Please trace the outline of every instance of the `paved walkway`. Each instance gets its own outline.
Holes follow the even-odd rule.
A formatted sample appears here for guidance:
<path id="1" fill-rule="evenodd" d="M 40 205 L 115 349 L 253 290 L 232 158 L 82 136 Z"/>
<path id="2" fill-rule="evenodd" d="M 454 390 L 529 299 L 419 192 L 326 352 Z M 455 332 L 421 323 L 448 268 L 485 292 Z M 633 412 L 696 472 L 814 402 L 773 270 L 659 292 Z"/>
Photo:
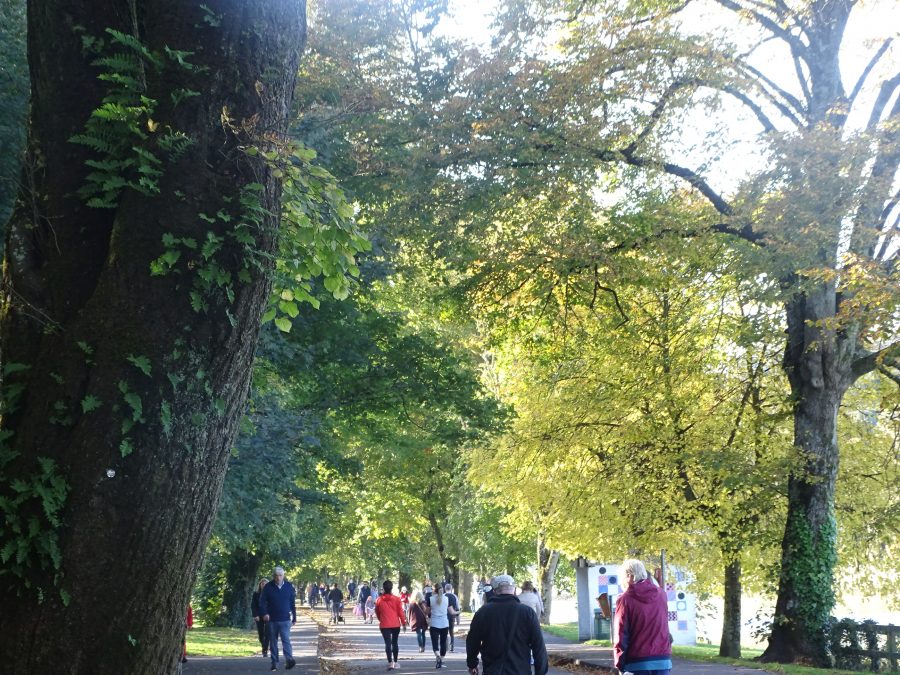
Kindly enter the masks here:
<path id="1" fill-rule="evenodd" d="M 262 658 L 261 653 L 251 657 L 231 658 L 193 657 L 188 654 L 189 662 L 182 666 L 182 675 L 217 675 L 221 673 L 232 674 L 260 675 L 270 672 L 271 662 L 269 657 Z M 286 672 L 295 675 L 319 675 L 318 648 L 318 625 L 298 611 L 298 621 L 291 631 L 291 640 L 294 658 L 297 662 L 296 668 Z M 285 659 L 280 653 L 279 672 L 285 672 Z"/>
<path id="2" fill-rule="evenodd" d="M 296 668 L 289 672 L 293 675 L 343 675 L 358 672 L 386 672 L 386 659 L 383 640 L 376 624 L 365 624 L 358 618 L 346 613 L 346 623 L 335 626 L 327 625 L 328 615 L 322 608 L 313 609 L 303 608 L 298 613 L 298 622 L 291 632 Z M 594 646 L 573 642 L 545 633 L 545 638 L 551 663 L 549 675 L 570 675 L 574 673 L 614 673 L 611 648 Z M 455 628 L 456 638 L 455 650 L 447 654 L 444 660 L 446 667 L 437 672 L 429 638 L 424 653 L 419 653 L 414 632 L 409 631 L 400 635 L 399 668 L 405 675 L 424 675 L 428 673 L 467 673 L 465 662 L 465 635 L 468 629 L 468 619 L 464 616 L 462 624 Z M 252 657 L 234 658 L 191 657 L 181 672 L 185 675 L 258 674 L 270 672 L 270 660 L 257 655 Z M 673 659 L 673 675 L 757 675 L 766 671 L 716 664 L 709 664 Z M 283 656 L 278 671 L 284 672 Z"/>
<path id="3" fill-rule="evenodd" d="M 383 640 L 376 624 L 365 624 L 358 618 L 348 614 L 345 623 L 334 626 L 325 624 L 320 639 L 320 653 L 323 673 L 378 672 L 388 672 Z M 456 635 L 454 652 L 448 652 L 444 660 L 445 668 L 438 671 L 435 667 L 435 661 L 429 637 L 426 637 L 426 650 L 423 654 L 419 652 L 414 631 L 401 632 L 399 640 L 399 670 L 407 675 L 424 675 L 430 673 L 467 673 L 465 657 L 465 635 L 468 629 L 468 618 L 464 615 L 461 624 L 453 629 Z M 324 611 L 316 610 L 311 616 L 322 623 L 328 621 Z M 571 675 L 571 671 L 550 668 L 549 675 Z"/>

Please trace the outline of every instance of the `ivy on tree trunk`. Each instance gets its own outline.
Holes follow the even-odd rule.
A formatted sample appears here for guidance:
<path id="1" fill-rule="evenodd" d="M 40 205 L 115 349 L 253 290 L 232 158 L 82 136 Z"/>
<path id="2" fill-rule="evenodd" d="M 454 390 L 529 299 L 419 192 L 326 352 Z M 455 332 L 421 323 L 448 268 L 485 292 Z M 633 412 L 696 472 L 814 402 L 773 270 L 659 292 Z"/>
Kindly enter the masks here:
<path id="1" fill-rule="evenodd" d="M 32 94 L 28 139 L 32 183 L 24 187 L 8 229 L 0 327 L 3 373 L 3 404 L 0 479 L 4 521 L 0 545 L 7 558 L 0 588 L 0 640 L 6 668 L 15 673 L 172 673 L 178 659 L 191 586 L 215 516 L 226 465 L 244 407 L 260 321 L 271 284 L 267 261 L 275 251 L 281 182 L 262 156 L 248 156 L 246 146 L 262 147 L 284 131 L 305 32 L 305 2 L 282 0 L 254 3 L 224 0 L 201 2 L 28 2 L 28 23 Z M 78 191 L 106 170 L 114 203 L 91 207 Z M 135 109 L 119 109 L 103 104 L 116 87 L 141 93 Z M 237 221 L 247 217 L 248 204 L 256 210 L 251 243 L 235 235 Z M 151 264 L 167 254 L 175 265 L 167 274 L 151 274 Z M 91 119 L 99 130 L 87 146 L 70 139 L 85 134 Z M 207 295 L 196 298 L 198 277 L 209 282 Z M 106 164 L 117 147 L 125 148 L 118 165 Z M 168 254 L 174 240 L 184 243 L 180 255 Z M 116 186 L 116 174 L 131 184 Z"/>

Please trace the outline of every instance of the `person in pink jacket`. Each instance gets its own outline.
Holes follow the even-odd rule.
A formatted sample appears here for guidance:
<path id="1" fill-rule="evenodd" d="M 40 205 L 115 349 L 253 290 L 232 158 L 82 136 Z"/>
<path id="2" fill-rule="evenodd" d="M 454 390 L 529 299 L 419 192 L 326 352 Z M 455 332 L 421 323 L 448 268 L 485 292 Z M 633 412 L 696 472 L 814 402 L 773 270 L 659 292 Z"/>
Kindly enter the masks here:
<path id="1" fill-rule="evenodd" d="M 375 603 L 375 613 L 379 621 L 379 627 L 384 640 L 389 670 L 398 668 L 397 661 L 399 648 L 398 641 L 401 624 L 405 629 L 407 622 L 400 598 L 392 594 L 393 584 L 389 579 L 383 582 L 383 592 Z"/>
<path id="2" fill-rule="evenodd" d="M 671 637 L 668 627 L 668 606 L 665 592 L 650 579 L 642 562 L 633 558 L 623 561 L 621 571 L 627 582 L 627 590 L 616 600 L 615 615 L 615 627 L 614 664 L 622 672 L 637 675 L 669 675 L 672 668 L 671 655 Z"/>

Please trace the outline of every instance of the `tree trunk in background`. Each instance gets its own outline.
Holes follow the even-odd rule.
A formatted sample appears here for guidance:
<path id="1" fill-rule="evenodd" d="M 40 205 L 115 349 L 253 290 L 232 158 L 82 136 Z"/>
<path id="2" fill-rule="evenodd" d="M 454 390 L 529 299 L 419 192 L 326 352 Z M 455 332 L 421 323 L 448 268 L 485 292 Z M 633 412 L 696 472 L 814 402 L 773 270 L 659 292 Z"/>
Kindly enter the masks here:
<path id="1" fill-rule="evenodd" d="M 548 549 L 545 545 L 545 538 L 542 532 L 537 539 L 537 549 L 538 567 L 540 578 L 540 594 L 544 607 L 544 611 L 540 618 L 541 624 L 549 624 L 555 575 L 558 567 L 560 555 L 559 551 Z"/>
<path id="2" fill-rule="evenodd" d="M 741 599 L 742 595 L 741 580 L 741 564 L 739 559 L 735 559 L 726 565 L 724 573 L 724 598 L 723 627 L 719 655 L 725 657 L 740 658 L 741 652 Z"/>
<path id="3" fill-rule="evenodd" d="M 461 572 L 461 585 L 458 590 L 461 604 L 461 608 L 468 611 L 471 606 L 472 596 L 472 590 L 474 582 L 474 575 L 470 570 L 463 569 Z"/>
<path id="4" fill-rule="evenodd" d="M 413 580 L 411 575 L 406 572 L 398 572 L 398 587 L 402 588 L 404 586 L 412 593 L 413 584 L 412 583 Z"/>
<path id="5" fill-rule="evenodd" d="M 455 558 L 447 554 L 444 543 L 443 534 L 436 517 L 434 513 L 429 510 L 428 519 L 434 535 L 440 557 L 442 561 L 444 579 L 449 580 L 456 590 L 459 585 L 459 561 Z M 431 580 L 436 583 L 440 580 Z"/>
<path id="6" fill-rule="evenodd" d="M 258 582 L 262 556 L 242 549 L 237 549 L 230 554 L 226 572 L 226 582 L 223 601 L 225 608 L 226 625 L 231 627 L 247 629 L 253 626 L 251 607 L 251 598 Z"/>
<path id="7" fill-rule="evenodd" d="M 261 137 L 261 130 L 284 131 L 305 31 L 305 2 L 290 0 L 248 3 L 237 0 L 209 0 L 205 3 L 50 0 L 29 2 L 28 23 L 32 94 L 28 149 L 36 169 L 33 183 L 24 189 L 8 227 L 0 322 L 4 406 L 0 432 L 0 492 L 4 524 L 0 545 L 19 551 L 4 567 L 0 595 L 0 646 L 4 670 L 22 675 L 44 673 L 158 675 L 175 671 L 190 593 L 217 508 L 227 462 L 244 408 L 261 317 L 271 286 L 266 262 L 237 279 L 250 253 L 232 234 L 241 211 L 241 187 L 256 183 L 263 216 L 253 234 L 262 261 L 275 252 L 281 184 L 261 156 L 249 157 L 239 148 Z M 143 95 L 158 101 L 152 117 L 130 128 L 125 154 L 134 146 L 159 156 L 158 195 L 124 187 L 109 208 L 90 208 L 78 193 L 98 154 L 72 142 L 107 92 L 86 41 L 102 39 L 107 49 L 140 63 L 139 49 L 114 45 L 105 29 L 113 28 L 164 60 L 161 69 L 144 68 Z M 207 256 L 184 246 L 168 274 L 151 275 L 151 264 L 174 246 L 170 238 L 219 243 Z M 212 261 L 231 285 L 191 298 Z M 186 153 L 168 152 L 159 139 L 171 129 L 184 133 L 193 143 Z M 192 67 L 180 66 L 173 54 L 180 54 Z"/>

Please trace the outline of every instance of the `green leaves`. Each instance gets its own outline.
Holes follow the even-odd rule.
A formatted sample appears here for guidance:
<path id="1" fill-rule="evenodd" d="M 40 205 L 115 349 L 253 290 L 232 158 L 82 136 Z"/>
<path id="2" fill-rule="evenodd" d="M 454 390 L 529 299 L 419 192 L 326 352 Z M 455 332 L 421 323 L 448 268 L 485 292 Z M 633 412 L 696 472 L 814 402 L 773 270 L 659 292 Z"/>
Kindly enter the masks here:
<path id="1" fill-rule="evenodd" d="M 82 412 L 86 414 L 92 411 L 98 409 L 102 405 L 102 401 L 96 397 L 92 395 L 87 395 L 81 402 Z"/>
<path id="2" fill-rule="evenodd" d="M 280 313 L 294 319 L 299 313 L 298 303 L 305 302 L 317 307 L 318 303 L 311 292 L 310 280 L 322 276 L 324 288 L 336 299 L 345 300 L 350 294 L 350 279 L 359 275 L 355 255 L 370 248 L 369 242 L 353 220 L 355 210 L 347 201 L 334 176 L 322 167 L 311 164 L 316 156 L 315 151 L 299 143 L 292 143 L 282 152 L 270 150 L 261 153 L 282 179 L 283 192 L 282 217 L 275 282 L 269 310 L 264 314 L 264 321 L 271 320 Z M 242 201 L 246 208 L 258 202 L 257 192 L 262 186 L 257 183 L 246 186 Z M 282 319 L 275 324 L 283 331 L 290 330 L 290 322 Z M 259 148 L 251 147 L 246 151 L 253 156 L 260 154 Z"/>
<path id="3" fill-rule="evenodd" d="M 126 359 L 142 372 L 149 377 L 151 374 L 151 364 L 149 359 L 144 356 L 139 356 L 129 355 Z"/>

